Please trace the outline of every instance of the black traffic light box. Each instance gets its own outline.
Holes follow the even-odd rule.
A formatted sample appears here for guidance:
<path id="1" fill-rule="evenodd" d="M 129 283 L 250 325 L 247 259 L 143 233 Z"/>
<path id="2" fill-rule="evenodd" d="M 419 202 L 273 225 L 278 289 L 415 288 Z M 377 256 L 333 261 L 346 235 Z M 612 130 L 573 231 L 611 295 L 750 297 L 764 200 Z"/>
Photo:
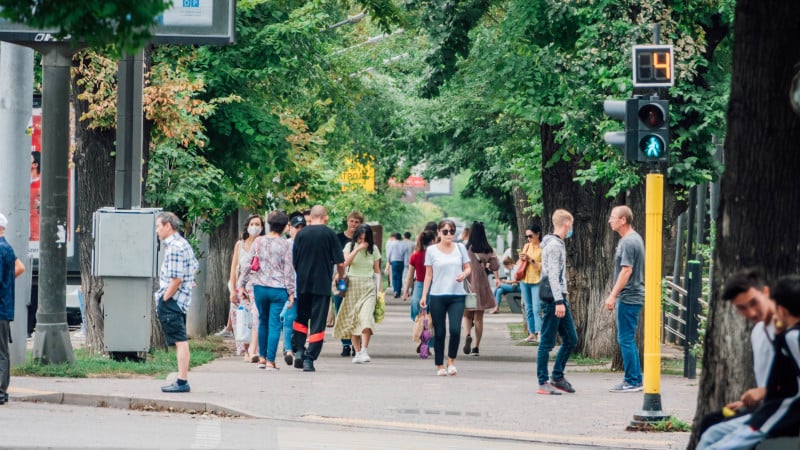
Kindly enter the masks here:
<path id="1" fill-rule="evenodd" d="M 642 162 L 646 163 L 659 162 L 667 162 L 668 158 L 669 134 L 669 101 L 637 97 L 624 100 L 605 100 L 603 105 L 605 114 L 614 119 L 624 121 L 625 130 L 607 132 L 604 137 L 605 142 L 622 150 L 626 160 L 633 162 Z"/>
<path id="2" fill-rule="evenodd" d="M 636 136 L 635 147 L 638 162 L 668 162 L 668 148 L 670 140 L 669 115 L 669 100 L 645 99 L 636 99 L 636 117 L 637 121 Z M 629 148 L 629 152 L 634 150 Z"/>
<path id="3" fill-rule="evenodd" d="M 611 118 L 623 121 L 625 131 L 612 131 L 605 133 L 604 138 L 606 143 L 622 150 L 626 160 L 636 162 L 638 158 L 637 146 L 633 145 L 637 140 L 638 119 L 636 113 L 638 105 L 638 99 L 629 99 L 625 100 L 605 100 L 603 104 L 604 113 Z"/>

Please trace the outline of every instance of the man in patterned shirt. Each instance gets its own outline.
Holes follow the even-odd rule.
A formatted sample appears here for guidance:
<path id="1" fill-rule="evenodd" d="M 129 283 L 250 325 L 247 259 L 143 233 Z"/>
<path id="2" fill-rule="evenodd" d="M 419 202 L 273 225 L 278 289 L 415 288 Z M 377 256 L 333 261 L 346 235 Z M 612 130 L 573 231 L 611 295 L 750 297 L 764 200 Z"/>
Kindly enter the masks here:
<path id="1" fill-rule="evenodd" d="M 186 331 L 186 313 L 191 300 L 191 293 L 194 283 L 194 278 L 199 264 L 189 243 L 177 231 L 180 226 L 179 218 L 173 212 L 160 212 L 156 218 L 156 232 L 166 251 L 159 274 L 159 289 L 154 295 L 157 306 L 157 314 L 168 345 L 175 345 L 178 369 L 178 376 L 175 382 L 161 388 L 162 392 L 189 392 L 188 374 L 190 355 Z"/>

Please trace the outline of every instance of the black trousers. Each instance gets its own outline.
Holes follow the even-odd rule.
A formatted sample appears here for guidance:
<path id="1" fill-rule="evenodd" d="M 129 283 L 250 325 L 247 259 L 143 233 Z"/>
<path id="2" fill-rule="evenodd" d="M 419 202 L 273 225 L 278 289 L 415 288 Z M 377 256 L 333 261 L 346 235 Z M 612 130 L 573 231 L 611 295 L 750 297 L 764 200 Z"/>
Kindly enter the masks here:
<path id="1" fill-rule="evenodd" d="M 10 333 L 10 321 L 4 320 L 0 320 L 0 403 L 7 401 L 8 396 L 7 392 L 10 379 L 10 355 L 9 351 Z"/>
<path id="2" fill-rule="evenodd" d="M 321 352 L 324 338 L 327 318 L 330 301 L 330 295 L 325 296 L 301 293 L 297 299 L 297 316 L 293 325 L 292 342 L 292 348 L 293 352 L 303 349 L 308 341 L 308 348 L 304 350 L 304 357 L 312 360 L 316 360 Z"/>

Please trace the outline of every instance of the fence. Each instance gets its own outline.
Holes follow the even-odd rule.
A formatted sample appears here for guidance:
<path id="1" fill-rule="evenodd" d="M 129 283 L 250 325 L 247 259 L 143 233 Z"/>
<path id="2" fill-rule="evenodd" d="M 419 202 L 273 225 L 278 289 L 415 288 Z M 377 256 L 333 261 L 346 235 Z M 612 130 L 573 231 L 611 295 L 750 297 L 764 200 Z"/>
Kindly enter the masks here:
<path id="1" fill-rule="evenodd" d="M 663 317 L 664 339 L 670 342 L 682 343 L 684 351 L 684 377 L 695 379 L 697 362 L 692 350 L 698 339 L 699 322 L 706 317 L 702 316 L 703 307 L 708 305 L 702 298 L 702 264 L 698 261 L 688 261 L 687 268 L 686 288 L 682 287 L 675 283 L 669 278 L 665 279 L 665 284 L 670 294 L 665 301 Z"/>

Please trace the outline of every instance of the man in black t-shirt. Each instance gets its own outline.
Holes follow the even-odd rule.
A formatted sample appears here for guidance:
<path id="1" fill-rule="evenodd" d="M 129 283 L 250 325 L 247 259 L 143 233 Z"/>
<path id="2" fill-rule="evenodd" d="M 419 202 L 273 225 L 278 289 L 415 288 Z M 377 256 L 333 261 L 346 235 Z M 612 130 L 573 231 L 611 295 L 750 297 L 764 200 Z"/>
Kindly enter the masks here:
<path id="1" fill-rule="evenodd" d="M 335 233 L 326 226 L 328 219 L 327 211 L 323 206 L 317 205 L 312 208 L 308 225 L 296 235 L 293 248 L 293 263 L 297 276 L 297 317 L 293 325 L 292 348 L 296 356 L 294 366 L 308 372 L 315 371 L 313 361 L 317 359 L 322 348 L 329 305 L 334 265 L 337 269 L 336 280 L 344 277 L 344 264 L 343 250 Z M 304 348 L 308 340 L 308 349 Z"/>

